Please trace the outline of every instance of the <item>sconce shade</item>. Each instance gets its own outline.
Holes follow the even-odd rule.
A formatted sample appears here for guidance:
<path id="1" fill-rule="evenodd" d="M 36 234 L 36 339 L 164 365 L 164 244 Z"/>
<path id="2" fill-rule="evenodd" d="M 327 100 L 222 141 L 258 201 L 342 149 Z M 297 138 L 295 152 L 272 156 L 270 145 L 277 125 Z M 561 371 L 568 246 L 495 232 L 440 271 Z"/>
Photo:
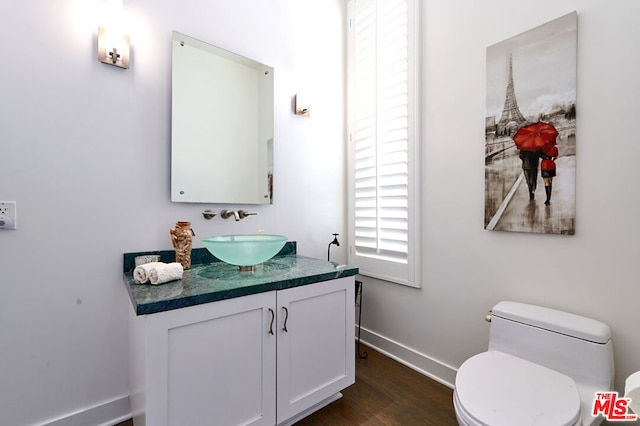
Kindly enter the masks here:
<path id="1" fill-rule="evenodd" d="M 308 100 L 306 94 L 301 94 L 300 92 L 295 95 L 295 114 L 304 116 L 309 118 L 310 114 L 310 108 Z"/>
<path id="2" fill-rule="evenodd" d="M 98 58 L 100 62 L 126 69 L 129 69 L 130 45 L 129 36 L 108 29 L 103 27 L 99 27 L 98 38 Z"/>

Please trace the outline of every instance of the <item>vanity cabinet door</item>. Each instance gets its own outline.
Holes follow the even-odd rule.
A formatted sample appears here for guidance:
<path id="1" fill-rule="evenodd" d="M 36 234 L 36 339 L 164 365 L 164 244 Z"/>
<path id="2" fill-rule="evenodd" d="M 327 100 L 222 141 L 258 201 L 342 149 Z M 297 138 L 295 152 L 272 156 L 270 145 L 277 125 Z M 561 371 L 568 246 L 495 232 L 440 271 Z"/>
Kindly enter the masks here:
<path id="1" fill-rule="evenodd" d="M 354 311 L 354 277 L 347 277 L 339 279 L 278 291 L 277 296 L 278 315 L 277 374 L 277 411 L 278 423 L 285 421 L 326 400 L 354 382 L 355 378 Z"/>
<path id="2" fill-rule="evenodd" d="M 155 365 L 149 365 L 147 381 L 147 425 L 159 426 L 212 425 L 218 426 L 235 425 L 275 425 L 276 351 L 275 321 L 273 321 L 274 334 L 270 334 L 271 319 L 274 315 L 276 292 L 267 292 L 150 315 L 148 319 L 148 352 Z"/>

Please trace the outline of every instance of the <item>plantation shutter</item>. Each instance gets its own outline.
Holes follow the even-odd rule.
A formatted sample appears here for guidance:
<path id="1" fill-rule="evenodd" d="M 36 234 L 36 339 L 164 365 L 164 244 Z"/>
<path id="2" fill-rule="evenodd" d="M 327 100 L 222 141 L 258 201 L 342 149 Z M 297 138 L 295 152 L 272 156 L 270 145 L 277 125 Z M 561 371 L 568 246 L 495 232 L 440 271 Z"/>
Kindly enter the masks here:
<path id="1" fill-rule="evenodd" d="M 351 251 L 362 273 L 398 281 L 411 280 L 406 268 L 410 258 L 410 183 L 411 177 L 410 160 L 410 136 L 412 121 L 410 117 L 410 25 L 409 2 L 405 0 L 357 0 L 351 4 L 350 35 L 350 47 L 351 121 L 350 137 L 352 146 L 353 244 Z"/>

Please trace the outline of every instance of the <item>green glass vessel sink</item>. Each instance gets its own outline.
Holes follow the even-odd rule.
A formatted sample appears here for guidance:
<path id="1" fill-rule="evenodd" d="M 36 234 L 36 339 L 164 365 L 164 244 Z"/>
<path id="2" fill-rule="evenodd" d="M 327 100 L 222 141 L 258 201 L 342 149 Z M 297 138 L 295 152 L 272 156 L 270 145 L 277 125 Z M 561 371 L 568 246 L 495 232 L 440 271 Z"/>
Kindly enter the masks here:
<path id="1" fill-rule="evenodd" d="M 284 246 L 287 241 L 287 237 L 276 235 L 254 234 L 256 235 L 225 235 L 209 237 L 203 240 L 203 244 L 211 254 L 222 261 L 234 265 L 241 266 L 250 266 L 257 265 L 270 259 L 276 255 Z"/>

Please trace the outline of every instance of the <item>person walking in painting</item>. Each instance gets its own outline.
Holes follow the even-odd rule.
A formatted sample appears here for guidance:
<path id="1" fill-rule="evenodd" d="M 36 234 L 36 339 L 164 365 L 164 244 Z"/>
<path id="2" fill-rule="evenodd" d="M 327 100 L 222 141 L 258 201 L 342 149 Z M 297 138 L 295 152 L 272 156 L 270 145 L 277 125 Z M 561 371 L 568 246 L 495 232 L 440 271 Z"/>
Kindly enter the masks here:
<path id="1" fill-rule="evenodd" d="M 546 195 L 546 200 L 544 204 L 549 206 L 552 190 L 552 181 L 556 174 L 556 165 L 554 160 L 558 157 L 559 153 L 557 147 L 554 145 L 546 148 L 542 150 L 543 155 L 542 156 L 543 159 L 540 165 L 541 170 L 541 174 L 543 178 Z"/>
<path id="2" fill-rule="evenodd" d="M 532 151 L 520 150 L 519 156 L 522 161 L 522 167 L 525 179 L 528 187 L 530 200 L 534 200 L 534 195 L 537 185 L 538 172 L 539 160 L 540 155 L 539 155 L 538 151 Z"/>
<path id="3" fill-rule="evenodd" d="M 525 177 L 528 187 L 530 200 L 534 200 L 534 195 L 537 184 L 537 177 L 539 161 L 540 157 L 546 158 L 551 156 L 544 154 L 544 150 L 555 145 L 558 132 L 553 125 L 543 122 L 537 122 L 520 128 L 513 137 L 516 146 L 520 151 L 519 155 L 522 162 L 523 173 Z M 547 194 L 547 205 L 550 197 L 550 185 Z M 553 163 L 554 174 L 555 176 L 555 163 Z"/>

